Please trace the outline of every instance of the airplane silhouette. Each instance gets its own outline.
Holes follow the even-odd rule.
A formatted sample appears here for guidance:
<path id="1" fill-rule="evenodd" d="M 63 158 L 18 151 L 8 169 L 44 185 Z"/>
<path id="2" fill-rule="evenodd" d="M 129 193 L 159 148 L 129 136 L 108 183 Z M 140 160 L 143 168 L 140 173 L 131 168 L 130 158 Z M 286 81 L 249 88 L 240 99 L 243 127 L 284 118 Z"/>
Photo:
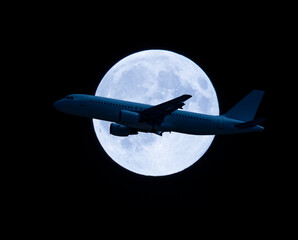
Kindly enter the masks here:
<path id="1" fill-rule="evenodd" d="M 256 113 L 263 96 L 264 92 L 259 90 L 253 90 L 245 97 L 227 112 L 225 114 L 217 116 L 179 110 L 185 105 L 185 101 L 193 96 L 186 94 L 166 102 L 154 106 L 150 105 L 108 98 L 82 94 L 71 94 L 62 99 L 55 102 L 53 107 L 65 113 L 83 117 L 99 119 L 112 122 L 110 126 L 110 134 L 121 137 L 138 134 L 139 132 L 154 133 L 162 136 L 163 132 L 175 132 L 187 134 L 202 135 L 210 135 L 233 134 L 262 131 L 264 128 L 258 124 L 262 123 L 266 119 L 262 118 L 254 119 Z"/>

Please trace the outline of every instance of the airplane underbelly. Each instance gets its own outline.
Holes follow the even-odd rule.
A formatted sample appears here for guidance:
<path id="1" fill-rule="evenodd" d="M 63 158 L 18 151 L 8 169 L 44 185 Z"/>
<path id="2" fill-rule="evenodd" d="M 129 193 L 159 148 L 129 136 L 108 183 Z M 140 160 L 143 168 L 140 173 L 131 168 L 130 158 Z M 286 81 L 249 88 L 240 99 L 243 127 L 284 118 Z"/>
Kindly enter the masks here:
<path id="1" fill-rule="evenodd" d="M 139 122 L 141 123 L 131 124 L 124 124 L 127 126 L 131 128 L 139 129 L 146 132 L 149 131 L 150 131 L 154 128 L 153 127 L 152 125 L 145 122 Z"/>
<path id="2" fill-rule="evenodd" d="M 198 135 L 213 135 L 214 133 L 214 124 L 212 121 L 204 120 L 199 121 L 190 119 L 191 120 L 187 120 L 180 123 L 175 126 L 175 131 L 182 133 Z"/>

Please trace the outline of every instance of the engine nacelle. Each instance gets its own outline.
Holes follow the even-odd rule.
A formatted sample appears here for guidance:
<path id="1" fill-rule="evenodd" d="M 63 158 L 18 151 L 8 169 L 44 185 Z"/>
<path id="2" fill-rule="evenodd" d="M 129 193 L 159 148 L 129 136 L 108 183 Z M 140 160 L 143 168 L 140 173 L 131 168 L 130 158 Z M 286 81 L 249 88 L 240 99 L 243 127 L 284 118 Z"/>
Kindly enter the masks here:
<path id="1" fill-rule="evenodd" d="M 134 131 L 127 127 L 123 125 L 115 123 L 112 123 L 110 126 L 110 134 L 111 134 L 115 136 L 128 136 L 134 134 L 138 134 L 138 132 L 136 131 Z"/>
<path id="2" fill-rule="evenodd" d="M 135 124 L 139 122 L 140 118 L 140 114 L 135 112 L 125 110 L 121 110 L 119 115 L 119 119 L 121 123 L 128 124 Z"/>

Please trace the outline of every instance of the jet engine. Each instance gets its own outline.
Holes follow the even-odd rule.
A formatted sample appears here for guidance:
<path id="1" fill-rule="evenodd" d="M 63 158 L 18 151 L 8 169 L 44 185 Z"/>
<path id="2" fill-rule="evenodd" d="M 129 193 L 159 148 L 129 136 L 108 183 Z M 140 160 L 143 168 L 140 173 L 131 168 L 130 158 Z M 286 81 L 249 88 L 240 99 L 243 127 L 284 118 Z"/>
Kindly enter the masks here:
<path id="1" fill-rule="evenodd" d="M 121 123 L 128 124 L 133 124 L 138 123 L 140 119 L 140 115 L 139 113 L 125 110 L 121 110 L 119 115 L 119 119 Z"/>
<path id="2" fill-rule="evenodd" d="M 138 132 L 131 129 L 123 125 L 115 123 L 112 123 L 110 126 L 110 134 L 114 135 L 115 136 L 128 136 L 134 134 L 138 134 Z"/>

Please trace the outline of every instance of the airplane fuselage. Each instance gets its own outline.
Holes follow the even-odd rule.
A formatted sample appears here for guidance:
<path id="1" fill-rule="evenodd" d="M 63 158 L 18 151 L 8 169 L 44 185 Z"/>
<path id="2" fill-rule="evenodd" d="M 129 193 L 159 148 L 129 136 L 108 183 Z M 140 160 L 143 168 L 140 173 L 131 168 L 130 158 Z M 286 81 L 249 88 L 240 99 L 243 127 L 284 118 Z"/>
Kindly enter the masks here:
<path id="1" fill-rule="evenodd" d="M 154 106 L 138 103 L 114 99 L 82 94 L 72 94 L 54 103 L 54 106 L 59 110 L 66 113 L 83 117 L 98 119 L 115 123 L 122 124 L 137 131 L 144 132 L 175 132 L 198 135 L 207 135 L 230 134 L 260 131 L 264 128 L 258 125 L 247 128 L 243 128 L 235 127 L 239 124 L 243 123 L 244 121 L 229 118 L 222 115 L 216 116 L 197 113 L 180 110 L 176 110 L 164 117 L 163 121 L 158 124 L 148 121 L 143 121 L 141 117 L 138 122 L 133 119 L 145 110 Z M 128 112 L 128 117 L 124 116 Z"/>

